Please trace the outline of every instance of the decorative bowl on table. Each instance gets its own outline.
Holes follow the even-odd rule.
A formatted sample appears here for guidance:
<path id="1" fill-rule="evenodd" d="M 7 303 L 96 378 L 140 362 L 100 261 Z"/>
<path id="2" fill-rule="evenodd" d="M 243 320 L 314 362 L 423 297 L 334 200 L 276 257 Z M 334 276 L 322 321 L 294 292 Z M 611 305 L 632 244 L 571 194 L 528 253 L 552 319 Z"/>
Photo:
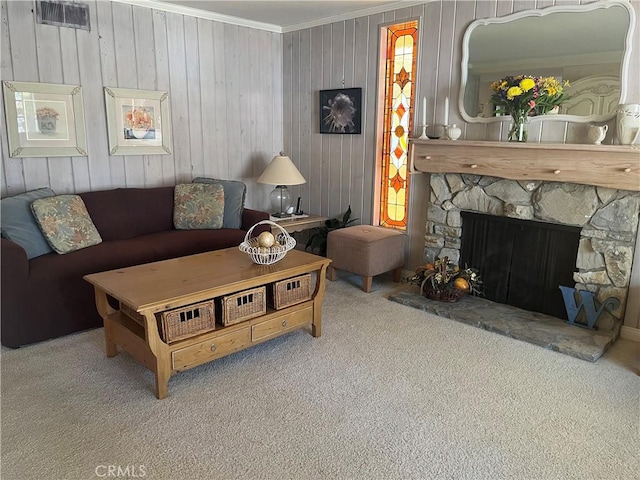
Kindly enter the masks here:
<path id="1" fill-rule="evenodd" d="M 260 265 L 269 265 L 277 262 L 284 258 L 287 252 L 295 247 L 296 243 L 295 239 L 289 235 L 285 229 L 276 223 L 269 220 L 263 220 L 252 226 L 247 232 L 244 240 L 239 246 L 239 250 L 249 255 L 253 262 Z M 257 237 L 252 237 L 253 230 L 258 226 L 266 224 L 277 227 L 282 232 L 274 235 L 269 232 L 264 232 Z"/>

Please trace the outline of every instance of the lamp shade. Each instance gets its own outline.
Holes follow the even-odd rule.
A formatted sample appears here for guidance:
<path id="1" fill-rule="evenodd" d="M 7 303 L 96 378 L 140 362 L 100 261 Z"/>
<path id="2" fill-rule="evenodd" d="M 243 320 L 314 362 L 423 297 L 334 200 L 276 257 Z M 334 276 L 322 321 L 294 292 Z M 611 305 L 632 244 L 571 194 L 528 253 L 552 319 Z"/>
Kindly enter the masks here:
<path id="1" fill-rule="evenodd" d="M 257 180 L 258 183 L 276 185 L 297 185 L 306 183 L 306 181 L 299 171 L 288 156 L 285 156 L 281 151 L 281 154 L 274 157 L 263 173 Z"/>

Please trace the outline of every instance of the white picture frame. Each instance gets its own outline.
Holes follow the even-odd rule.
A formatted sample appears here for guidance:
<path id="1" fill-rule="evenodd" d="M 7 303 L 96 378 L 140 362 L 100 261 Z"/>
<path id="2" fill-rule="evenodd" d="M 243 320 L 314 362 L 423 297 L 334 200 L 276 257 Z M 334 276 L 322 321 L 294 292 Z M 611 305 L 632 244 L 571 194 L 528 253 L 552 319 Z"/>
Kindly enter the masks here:
<path id="1" fill-rule="evenodd" d="M 171 135 L 169 105 L 169 96 L 167 91 L 138 90 L 108 87 L 104 87 L 110 155 L 138 155 L 171 154 Z"/>
<path id="2" fill-rule="evenodd" d="M 78 85 L 70 85 L 12 81 L 4 80 L 3 90 L 10 157 L 53 157 L 88 156 L 83 108 L 82 87 Z"/>

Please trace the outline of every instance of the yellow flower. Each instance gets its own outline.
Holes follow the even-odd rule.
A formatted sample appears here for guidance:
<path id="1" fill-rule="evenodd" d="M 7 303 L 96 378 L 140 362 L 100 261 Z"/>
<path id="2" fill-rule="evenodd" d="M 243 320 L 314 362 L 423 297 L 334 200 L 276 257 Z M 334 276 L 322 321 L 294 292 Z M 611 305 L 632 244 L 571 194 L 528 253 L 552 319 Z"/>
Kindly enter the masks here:
<path id="1" fill-rule="evenodd" d="M 555 87 L 551 86 L 550 85 L 547 89 L 547 92 L 549 96 L 554 96 L 558 93 Z"/>
<path id="2" fill-rule="evenodd" d="M 516 86 L 512 86 L 514 87 L 510 87 L 507 91 L 507 99 L 511 100 L 515 97 L 520 95 L 524 92 L 523 91 L 520 87 Z"/>
<path id="3" fill-rule="evenodd" d="M 535 81 L 530 78 L 526 78 L 521 81 L 519 85 L 521 89 L 525 92 L 529 91 L 530 90 L 535 87 Z"/>

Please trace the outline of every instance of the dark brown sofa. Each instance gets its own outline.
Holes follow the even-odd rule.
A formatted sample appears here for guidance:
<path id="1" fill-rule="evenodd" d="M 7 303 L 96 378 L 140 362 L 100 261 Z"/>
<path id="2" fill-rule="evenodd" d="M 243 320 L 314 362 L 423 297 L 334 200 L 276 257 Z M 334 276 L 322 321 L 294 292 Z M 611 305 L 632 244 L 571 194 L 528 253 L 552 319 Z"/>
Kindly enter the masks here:
<path id="1" fill-rule="evenodd" d="M 92 286 L 82 279 L 87 274 L 230 247 L 238 246 L 244 239 L 247 230 L 256 223 L 269 218 L 267 213 L 244 208 L 241 229 L 224 228 L 217 230 L 175 230 L 173 224 L 174 186 L 142 189 L 131 188 L 79 193 L 102 239 L 102 243 L 66 254 L 51 253 L 28 260 L 25 251 L 18 245 L 5 238 L 1 238 L 1 343 L 13 348 L 100 326 L 102 322 L 96 311 Z M 257 235 L 266 228 L 256 228 L 252 234 Z"/>

